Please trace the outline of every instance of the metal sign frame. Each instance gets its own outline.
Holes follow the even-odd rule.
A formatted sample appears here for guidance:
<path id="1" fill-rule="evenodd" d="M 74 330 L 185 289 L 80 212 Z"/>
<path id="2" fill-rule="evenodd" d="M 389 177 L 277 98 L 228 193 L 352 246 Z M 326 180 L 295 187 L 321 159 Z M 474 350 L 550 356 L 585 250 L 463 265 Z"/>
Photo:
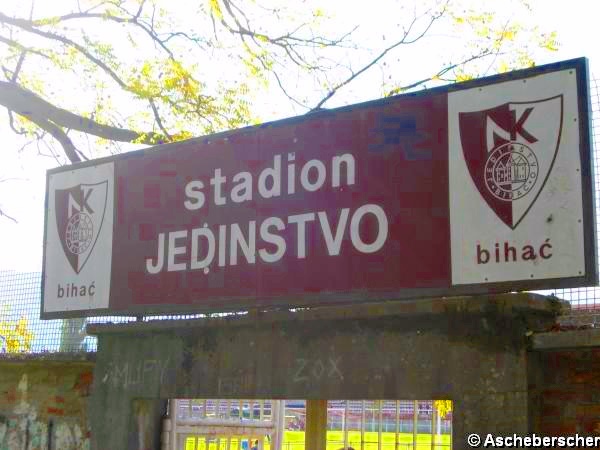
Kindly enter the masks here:
<path id="1" fill-rule="evenodd" d="M 263 308 L 288 308 L 374 301 L 384 301 L 428 297 L 474 295 L 531 290 L 556 289 L 598 285 L 593 163 L 588 68 L 587 60 L 583 58 L 570 60 L 478 79 L 330 110 L 324 110 L 301 116 L 198 138 L 182 142 L 155 146 L 141 150 L 52 169 L 47 172 L 46 188 L 41 317 L 45 319 L 110 315 L 147 315 L 170 314 L 210 313 Z M 50 179 L 52 175 L 94 167 L 110 162 L 135 159 L 160 152 L 178 152 L 182 147 L 204 142 L 208 139 L 215 140 L 268 126 L 274 128 L 298 124 L 308 120 L 325 119 L 339 113 L 358 110 L 367 107 L 390 104 L 400 98 L 421 98 L 434 94 L 459 92 L 467 89 L 480 88 L 506 81 L 521 80 L 561 70 L 576 70 L 578 101 L 581 175 L 585 261 L 585 273 L 575 277 L 522 280 L 511 282 L 496 282 L 481 284 L 466 284 L 437 288 L 413 288 L 397 290 L 354 290 L 346 292 L 311 292 L 304 295 L 283 296 L 265 301 L 253 295 L 215 297 L 205 304 L 185 305 L 162 304 L 136 305 L 125 310 L 114 309 L 110 307 L 75 311 L 44 311 L 44 307 L 48 236 L 48 214 Z M 112 199 L 116 211 L 118 199 L 118 189 L 115 185 Z M 113 233 L 116 226 L 113 222 Z M 111 296 L 120 294 L 113 292 Z"/>

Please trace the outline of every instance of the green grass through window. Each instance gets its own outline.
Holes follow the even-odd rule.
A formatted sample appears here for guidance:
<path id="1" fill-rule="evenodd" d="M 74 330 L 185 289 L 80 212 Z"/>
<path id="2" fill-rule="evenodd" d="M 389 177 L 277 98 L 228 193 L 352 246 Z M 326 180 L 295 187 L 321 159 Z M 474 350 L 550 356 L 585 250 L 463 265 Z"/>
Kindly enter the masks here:
<path id="1" fill-rule="evenodd" d="M 398 433 L 398 450 L 431 450 L 431 434 L 417 434 L 417 449 L 412 449 L 413 433 Z M 285 431 L 284 441 L 281 450 L 305 450 L 305 431 Z M 185 444 L 184 450 L 226 450 L 226 439 L 223 435 L 219 448 L 216 442 L 212 442 L 207 446 L 204 438 L 200 437 L 196 443 L 196 437 L 188 437 Z M 327 431 L 327 450 L 340 450 L 343 446 L 343 431 Z M 378 450 L 378 432 L 364 432 L 364 450 Z M 435 450 L 450 450 L 451 438 L 449 434 L 443 434 L 435 437 Z M 348 445 L 357 450 L 361 450 L 361 431 L 348 431 Z M 395 438 L 395 433 L 382 432 L 382 450 L 394 450 Z M 232 439 L 229 450 L 241 450 L 240 439 Z M 269 442 L 265 441 L 263 450 L 270 450 Z"/>

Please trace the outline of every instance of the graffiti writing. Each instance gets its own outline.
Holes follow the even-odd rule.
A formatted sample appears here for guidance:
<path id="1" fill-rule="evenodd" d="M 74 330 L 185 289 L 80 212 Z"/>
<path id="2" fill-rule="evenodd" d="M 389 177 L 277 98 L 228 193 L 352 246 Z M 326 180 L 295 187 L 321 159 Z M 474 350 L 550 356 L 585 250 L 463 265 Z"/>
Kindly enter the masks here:
<path id="1" fill-rule="evenodd" d="M 135 362 L 113 363 L 109 363 L 108 367 L 105 374 L 101 379 L 103 383 L 107 383 L 111 384 L 115 387 L 121 387 L 125 389 L 132 386 L 142 385 L 147 381 L 156 380 L 162 384 L 170 361 L 170 357 L 164 360 L 158 359 L 148 359 Z"/>
<path id="2" fill-rule="evenodd" d="M 326 360 L 318 359 L 296 358 L 296 367 L 294 373 L 293 381 L 297 383 L 304 382 L 311 380 L 320 380 L 326 378 L 333 378 L 343 380 L 344 378 L 343 374 L 339 367 L 341 357 L 331 357 Z"/>
<path id="3" fill-rule="evenodd" d="M 83 431 L 79 424 L 72 421 L 52 418 L 47 421 L 35 420 L 23 415 L 7 416 L 0 415 L 0 449 L 7 450 L 78 450 L 90 447 L 89 433 Z"/>

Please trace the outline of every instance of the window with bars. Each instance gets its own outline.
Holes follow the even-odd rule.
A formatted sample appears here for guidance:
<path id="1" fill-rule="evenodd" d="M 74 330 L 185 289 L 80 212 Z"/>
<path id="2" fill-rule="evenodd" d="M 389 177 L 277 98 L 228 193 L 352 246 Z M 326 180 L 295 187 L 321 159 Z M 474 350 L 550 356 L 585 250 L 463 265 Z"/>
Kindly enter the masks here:
<path id="1" fill-rule="evenodd" d="M 174 428 L 179 450 L 231 450 L 252 449 L 252 445 L 244 447 L 244 444 L 256 444 L 258 450 L 306 450 L 306 402 L 302 400 L 256 400 L 182 399 L 176 401 L 177 421 Z M 357 450 L 450 450 L 452 446 L 452 410 L 442 410 L 434 405 L 434 401 L 366 400 L 332 400 L 327 402 L 326 450 L 352 449 Z M 279 415 L 273 415 L 272 411 L 280 411 Z M 280 439 L 273 438 L 277 434 L 281 435 Z"/>

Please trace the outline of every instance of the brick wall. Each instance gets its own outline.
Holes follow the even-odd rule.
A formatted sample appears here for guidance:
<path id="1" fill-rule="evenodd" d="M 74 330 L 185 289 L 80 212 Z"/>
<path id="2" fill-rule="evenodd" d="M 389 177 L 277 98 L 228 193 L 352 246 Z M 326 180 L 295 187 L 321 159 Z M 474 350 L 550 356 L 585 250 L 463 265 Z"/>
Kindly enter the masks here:
<path id="1" fill-rule="evenodd" d="M 529 362 L 530 428 L 532 432 L 547 435 L 571 435 L 576 433 L 588 435 L 600 435 L 600 348 L 571 349 L 529 353 Z"/>
<path id="2" fill-rule="evenodd" d="M 50 358 L 46 355 L 31 355 L 17 359 L 0 359 L 0 448 L 10 450 L 45 450 L 50 449 L 73 450 L 88 449 L 90 445 L 90 436 L 88 418 L 88 399 L 93 378 L 93 362 L 85 359 L 73 360 L 62 360 L 55 354 Z"/>

